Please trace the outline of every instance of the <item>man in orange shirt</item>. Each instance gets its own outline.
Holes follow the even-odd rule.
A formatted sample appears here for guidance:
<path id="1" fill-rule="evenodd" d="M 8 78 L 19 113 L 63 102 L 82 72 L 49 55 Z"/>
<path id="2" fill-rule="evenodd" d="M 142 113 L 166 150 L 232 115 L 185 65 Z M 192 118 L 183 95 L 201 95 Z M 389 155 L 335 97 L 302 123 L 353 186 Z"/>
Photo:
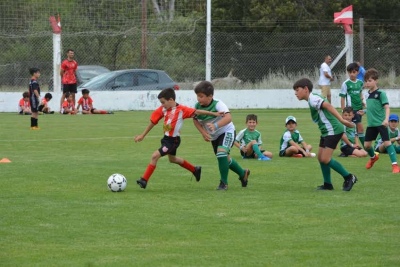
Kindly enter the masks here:
<path id="1" fill-rule="evenodd" d="M 65 97 L 66 92 L 70 93 L 73 97 L 73 102 L 75 106 L 75 95 L 77 92 L 77 85 L 76 72 L 78 65 L 78 64 L 74 59 L 74 50 L 68 48 L 67 53 L 67 59 L 66 59 L 61 63 L 61 67 L 60 74 L 62 78 L 63 92 L 60 102 L 60 114 L 62 111 L 62 107 Z"/>

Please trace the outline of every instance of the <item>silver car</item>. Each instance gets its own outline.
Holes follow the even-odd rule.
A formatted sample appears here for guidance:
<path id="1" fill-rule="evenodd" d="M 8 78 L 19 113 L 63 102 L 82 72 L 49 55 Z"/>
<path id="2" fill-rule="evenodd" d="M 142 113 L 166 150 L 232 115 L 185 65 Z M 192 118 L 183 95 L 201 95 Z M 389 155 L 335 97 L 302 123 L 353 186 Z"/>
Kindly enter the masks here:
<path id="1" fill-rule="evenodd" d="M 87 89 L 91 91 L 127 91 L 134 90 L 132 91 L 145 90 L 161 90 L 167 88 L 172 88 L 176 90 L 180 90 L 178 84 L 169 77 L 166 72 L 161 70 L 145 69 L 129 69 L 123 70 L 113 71 L 99 75 L 93 78 L 89 81 L 79 86 L 78 90 Z"/>

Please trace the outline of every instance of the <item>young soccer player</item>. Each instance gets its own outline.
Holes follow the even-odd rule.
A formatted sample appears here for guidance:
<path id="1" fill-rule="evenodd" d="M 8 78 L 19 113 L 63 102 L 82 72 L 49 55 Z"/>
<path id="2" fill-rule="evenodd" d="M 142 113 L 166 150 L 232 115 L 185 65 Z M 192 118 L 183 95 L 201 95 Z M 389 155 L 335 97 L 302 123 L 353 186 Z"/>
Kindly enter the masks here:
<path id="1" fill-rule="evenodd" d="M 98 110 L 94 108 L 93 107 L 93 101 L 91 97 L 89 95 L 90 91 L 87 89 L 82 89 L 82 96 L 78 101 L 78 105 L 76 109 L 76 112 L 80 112 L 79 111 L 80 106 L 82 106 L 82 114 L 113 114 L 113 112 L 112 111 L 102 110 Z"/>
<path id="2" fill-rule="evenodd" d="M 65 95 L 66 99 L 63 104 L 62 107 L 62 114 L 66 114 L 75 115 L 76 113 L 76 111 L 74 103 L 73 95 L 68 92 Z"/>
<path id="3" fill-rule="evenodd" d="M 347 67 L 347 72 L 350 78 L 343 82 L 339 95 L 341 98 L 341 108 L 343 112 L 344 108 L 349 106 L 353 108 L 354 113 L 353 122 L 356 124 L 357 134 L 362 146 L 364 146 L 364 138 L 365 140 L 364 132 L 364 128 L 362 122 L 362 116 L 364 113 L 365 104 L 363 101 L 362 88 L 363 90 L 363 81 L 356 79 L 359 72 L 359 65 L 356 63 L 350 63 Z"/>
<path id="4" fill-rule="evenodd" d="M 54 111 L 51 111 L 49 105 L 48 107 L 48 103 L 52 98 L 52 94 L 50 93 L 46 93 L 44 98 L 42 99 L 38 109 L 40 111 L 38 112 L 43 112 L 43 114 L 54 114 Z"/>
<path id="5" fill-rule="evenodd" d="M 399 118 L 397 114 L 391 114 L 389 117 L 389 129 L 388 127 L 390 141 L 395 149 L 396 153 L 400 155 L 400 145 L 399 147 L 400 141 L 400 132 L 398 128 L 399 122 Z M 381 153 L 387 153 L 386 148 L 382 139 L 379 135 L 376 141 L 375 151 Z"/>
<path id="6" fill-rule="evenodd" d="M 313 86 L 312 82 L 306 78 L 302 78 L 294 83 L 293 87 L 296 97 L 300 100 L 305 100 L 308 102 L 311 113 L 312 120 L 317 123 L 321 134 L 319 146 L 318 157 L 323 177 L 324 183 L 323 185 L 317 187 L 318 190 L 333 190 L 333 187 L 331 179 L 331 168 L 340 174 L 344 178 L 343 189 L 345 191 L 350 191 L 357 180 L 356 176 L 348 172 L 339 162 L 332 158 L 333 152 L 342 137 L 344 130 L 344 126 L 352 127 L 353 125 L 349 122 L 343 119 L 333 106 L 321 96 L 312 92 Z"/>
<path id="7" fill-rule="evenodd" d="M 40 69 L 36 68 L 30 68 L 29 71 L 31 78 L 29 85 L 29 90 L 30 104 L 32 113 L 31 118 L 31 129 L 34 130 L 38 130 L 40 129 L 38 125 L 38 109 L 40 101 L 40 88 L 39 84 L 37 80 L 40 76 Z"/>
<path id="8" fill-rule="evenodd" d="M 312 146 L 306 143 L 300 133 L 296 128 L 297 124 L 296 118 L 293 116 L 288 116 L 285 121 L 286 123 L 286 130 L 283 134 L 280 141 L 280 148 L 279 157 L 316 157 L 315 153 L 311 153 Z"/>
<path id="9" fill-rule="evenodd" d="M 379 154 L 375 154 L 374 150 L 372 146 L 372 141 L 376 139 L 379 133 L 381 137 L 386 150 L 389 155 L 392 166 L 392 172 L 396 174 L 400 172 L 397 162 L 397 157 L 395 149 L 390 140 L 388 130 L 388 123 L 390 111 L 389 102 L 386 93 L 378 88 L 378 81 L 379 75 L 377 70 L 372 68 L 367 70 L 364 77 L 365 82 L 365 86 L 368 90 L 368 98 L 366 99 L 367 109 L 367 122 L 368 124 L 365 137 L 365 150 L 369 153 L 370 159 L 365 166 L 369 170 L 379 158 Z"/>
<path id="10" fill-rule="evenodd" d="M 230 155 L 230 150 L 234 143 L 235 137 L 235 128 L 232 122 L 232 117 L 228 108 L 222 101 L 213 98 L 214 92 L 214 88 L 211 82 L 207 81 L 203 81 L 196 85 L 194 90 L 197 96 L 197 102 L 195 106 L 197 110 L 205 110 L 215 112 L 223 112 L 224 116 L 215 118 L 208 115 L 200 115 L 195 118 L 194 123 L 197 128 L 207 142 L 211 142 L 214 153 L 217 157 L 220 176 L 220 183 L 216 190 L 228 190 L 228 174 L 230 169 L 238 175 L 243 188 L 247 186 L 250 173 L 250 169 L 243 169 Z"/>
<path id="11" fill-rule="evenodd" d="M 29 98 L 29 92 L 25 92 L 24 91 L 23 96 L 19 101 L 19 105 L 18 110 L 19 108 L 19 114 L 22 115 L 31 115 L 31 110 Z"/>
<path id="12" fill-rule="evenodd" d="M 246 159 L 249 158 L 255 158 L 262 161 L 269 161 L 272 157 L 272 152 L 264 150 L 263 151 L 261 147 L 262 143 L 261 134 L 256 128 L 258 123 L 257 119 L 257 115 L 253 114 L 246 115 L 246 123 L 247 127 L 239 132 L 235 139 L 235 146 L 239 148 L 242 158 Z"/>
<path id="13" fill-rule="evenodd" d="M 184 159 L 176 156 L 178 147 L 179 147 L 181 141 L 180 134 L 180 130 L 183 125 L 183 119 L 192 118 L 200 114 L 213 117 L 219 116 L 219 113 L 206 111 L 202 110 L 198 110 L 176 103 L 175 98 L 176 98 L 174 89 L 168 88 L 161 91 L 158 96 L 161 106 L 154 111 L 151 115 L 149 124 L 142 134 L 135 136 L 135 142 L 141 142 L 150 131 L 160 120 L 164 118 L 164 122 L 163 126 L 164 136 L 161 140 L 161 147 L 152 154 L 150 162 L 141 178 L 136 182 L 141 188 L 145 189 L 150 178 L 156 168 L 157 161 L 163 156 L 168 155 L 170 163 L 177 164 L 191 172 L 195 177 L 197 182 L 200 181 L 201 175 L 201 166 L 195 166 Z"/>
<path id="14" fill-rule="evenodd" d="M 353 127 L 347 127 L 345 128 L 345 132 L 342 137 L 341 144 L 341 152 L 342 152 L 340 156 L 345 157 L 351 156 L 356 157 L 365 157 L 369 154 L 359 145 L 358 137 L 356 133 L 355 125 L 352 121 L 353 119 L 354 115 L 352 107 L 345 107 L 342 112 L 342 115 L 343 119 L 349 122 L 352 122 Z"/>

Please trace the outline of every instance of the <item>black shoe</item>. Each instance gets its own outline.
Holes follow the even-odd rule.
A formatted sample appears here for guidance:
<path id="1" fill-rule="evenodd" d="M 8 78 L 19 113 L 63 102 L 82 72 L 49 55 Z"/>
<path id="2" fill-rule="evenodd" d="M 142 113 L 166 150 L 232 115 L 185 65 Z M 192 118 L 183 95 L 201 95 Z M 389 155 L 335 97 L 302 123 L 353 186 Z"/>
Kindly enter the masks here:
<path id="1" fill-rule="evenodd" d="M 338 156 L 341 157 L 349 157 L 343 153 L 342 153 Z"/>
<path id="2" fill-rule="evenodd" d="M 107 114 L 115 114 L 111 111 L 108 111 Z"/>
<path id="3" fill-rule="evenodd" d="M 241 180 L 242 186 L 243 187 L 247 187 L 248 182 L 248 178 L 250 174 L 250 170 L 249 169 L 245 169 L 245 172 L 243 177 L 239 178 L 240 182 Z"/>
<path id="4" fill-rule="evenodd" d="M 50 111 L 52 112 L 49 112 L 49 114 L 54 114 L 54 111 Z"/>
<path id="5" fill-rule="evenodd" d="M 334 190 L 333 185 L 329 183 L 324 183 L 324 184 L 317 187 L 317 190 Z"/>
<path id="6" fill-rule="evenodd" d="M 352 174 L 349 174 L 349 175 L 345 180 L 343 183 L 343 191 L 349 191 L 351 190 L 353 186 L 357 181 L 358 180 L 356 176 Z"/>
<path id="7" fill-rule="evenodd" d="M 140 179 L 136 181 L 139 186 L 144 189 L 145 189 L 147 185 L 147 181 L 145 179 L 141 178 Z"/>
<path id="8" fill-rule="evenodd" d="M 201 166 L 195 166 L 195 170 L 194 170 L 193 174 L 195 177 L 197 182 L 199 182 L 201 178 Z"/>
<path id="9" fill-rule="evenodd" d="M 228 189 L 228 185 L 224 183 L 223 184 L 222 180 L 217 188 L 217 190 L 227 190 Z"/>

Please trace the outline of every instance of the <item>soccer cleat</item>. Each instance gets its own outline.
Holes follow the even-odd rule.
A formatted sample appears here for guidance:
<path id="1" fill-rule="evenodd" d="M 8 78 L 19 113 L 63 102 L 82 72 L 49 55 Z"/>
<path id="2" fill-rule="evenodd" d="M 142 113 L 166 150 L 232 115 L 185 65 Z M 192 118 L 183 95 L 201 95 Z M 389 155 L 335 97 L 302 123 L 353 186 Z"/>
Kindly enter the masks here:
<path id="1" fill-rule="evenodd" d="M 32 130 L 39 130 L 41 129 L 37 126 L 34 126 L 29 128 Z"/>
<path id="2" fill-rule="evenodd" d="M 343 183 L 343 191 L 349 191 L 351 190 L 353 186 L 357 181 L 358 180 L 356 176 L 352 174 L 350 174 L 345 180 Z"/>
<path id="3" fill-rule="evenodd" d="M 220 183 L 218 187 L 215 189 L 220 190 L 227 190 L 228 189 L 228 185 L 221 181 L 220 182 Z"/>
<path id="4" fill-rule="evenodd" d="M 272 159 L 266 156 L 261 156 L 263 157 L 259 157 L 258 160 L 261 161 L 268 161 Z"/>
<path id="5" fill-rule="evenodd" d="M 399 173 L 400 171 L 399 166 L 397 164 L 393 164 L 392 167 L 392 173 Z"/>
<path id="6" fill-rule="evenodd" d="M 317 190 L 334 190 L 333 185 L 329 183 L 324 183 L 324 184 L 317 187 Z"/>
<path id="7" fill-rule="evenodd" d="M 144 189 L 145 189 L 147 185 L 147 181 L 145 179 L 141 178 L 140 179 L 136 181 L 139 186 Z"/>
<path id="8" fill-rule="evenodd" d="M 108 111 L 107 114 L 115 114 L 111 111 Z"/>
<path id="9" fill-rule="evenodd" d="M 338 156 L 341 157 L 349 157 L 343 153 L 342 153 Z"/>
<path id="10" fill-rule="evenodd" d="M 197 182 L 199 182 L 201 178 L 201 166 L 195 166 L 195 171 L 194 169 L 193 175 L 194 175 Z"/>
<path id="11" fill-rule="evenodd" d="M 373 166 L 375 162 L 379 160 L 379 154 L 374 154 L 376 155 L 372 158 L 370 158 L 366 165 L 366 169 L 369 169 L 373 167 L 371 166 Z"/>
<path id="12" fill-rule="evenodd" d="M 245 171 L 244 176 L 238 179 L 241 181 L 242 187 L 247 187 L 248 182 L 248 178 L 250 174 L 250 170 L 248 169 L 243 170 Z"/>

